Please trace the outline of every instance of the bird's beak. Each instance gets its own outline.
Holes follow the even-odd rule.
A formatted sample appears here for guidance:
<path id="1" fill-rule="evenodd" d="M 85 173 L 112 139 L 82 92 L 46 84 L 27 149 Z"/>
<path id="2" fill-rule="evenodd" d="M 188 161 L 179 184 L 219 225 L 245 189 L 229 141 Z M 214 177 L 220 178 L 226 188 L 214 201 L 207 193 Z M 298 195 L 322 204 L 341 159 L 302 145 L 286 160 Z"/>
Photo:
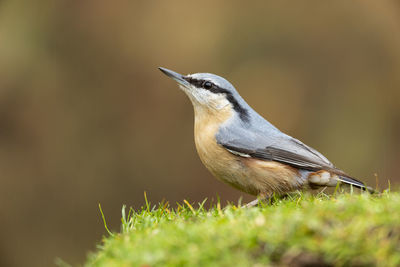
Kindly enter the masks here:
<path id="1" fill-rule="evenodd" d="M 176 81 L 181 85 L 187 87 L 190 85 L 184 78 L 185 76 L 182 75 L 171 70 L 165 68 L 159 67 L 159 70 L 163 72 L 163 73 Z"/>

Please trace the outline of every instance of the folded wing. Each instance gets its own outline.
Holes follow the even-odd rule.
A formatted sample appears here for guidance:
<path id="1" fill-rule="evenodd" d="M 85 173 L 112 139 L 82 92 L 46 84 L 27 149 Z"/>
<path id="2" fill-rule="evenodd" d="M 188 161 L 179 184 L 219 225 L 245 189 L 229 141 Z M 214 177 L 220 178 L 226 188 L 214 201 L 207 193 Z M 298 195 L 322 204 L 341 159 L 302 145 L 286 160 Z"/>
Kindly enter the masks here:
<path id="1" fill-rule="evenodd" d="M 283 133 L 276 129 L 266 132 L 253 129 L 248 129 L 241 127 L 228 127 L 222 127 L 216 137 L 218 143 L 231 152 L 263 160 L 271 160 L 286 164 L 301 169 L 312 171 L 316 171 L 324 169 L 340 175 L 347 175 L 342 171 L 336 168 L 329 160 L 316 150 L 306 145 L 300 141 Z"/>

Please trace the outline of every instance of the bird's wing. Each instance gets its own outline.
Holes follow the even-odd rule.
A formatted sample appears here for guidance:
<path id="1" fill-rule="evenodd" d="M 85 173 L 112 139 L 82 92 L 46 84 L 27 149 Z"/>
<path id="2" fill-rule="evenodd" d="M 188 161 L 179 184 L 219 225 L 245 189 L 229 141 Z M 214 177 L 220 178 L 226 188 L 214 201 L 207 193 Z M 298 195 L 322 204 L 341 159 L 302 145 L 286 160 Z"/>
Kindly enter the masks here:
<path id="1" fill-rule="evenodd" d="M 270 160 L 284 163 L 297 168 L 313 171 L 315 171 L 323 169 L 335 171 L 336 173 L 341 171 L 335 168 L 332 163 L 316 150 L 306 145 L 300 141 L 285 134 L 276 129 L 272 129 L 271 131 L 262 131 L 254 129 L 247 129 L 243 127 L 231 127 L 227 126 L 220 129 L 216 136 L 217 142 L 231 153 L 247 157 L 251 157 L 263 160 Z"/>
<path id="2" fill-rule="evenodd" d="M 281 132 L 277 129 L 273 127 L 269 127 L 260 129 L 241 127 L 237 125 L 229 125 L 221 128 L 217 134 L 216 139 L 218 143 L 230 152 L 239 156 L 246 157 L 250 157 L 262 160 L 270 160 L 282 163 L 287 164 L 293 167 L 314 172 L 314 171 L 325 170 L 337 174 L 340 181 L 368 191 L 372 193 L 376 191 L 367 186 L 362 182 L 350 176 L 341 170 L 335 167 L 329 160 L 316 150 L 306 145 L 300 141 Z"/>

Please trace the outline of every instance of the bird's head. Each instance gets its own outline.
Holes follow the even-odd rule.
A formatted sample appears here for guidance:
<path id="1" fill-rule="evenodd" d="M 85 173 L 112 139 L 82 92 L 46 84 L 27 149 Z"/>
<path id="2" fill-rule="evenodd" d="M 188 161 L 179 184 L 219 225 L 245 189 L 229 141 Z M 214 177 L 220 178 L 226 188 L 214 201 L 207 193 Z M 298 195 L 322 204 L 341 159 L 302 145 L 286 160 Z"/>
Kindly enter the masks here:
<path id="1" fill-rule="evenodd" d="M 185 76 L 170 70 L 160 67 L 159 69 L 165 74 L 176 81 L 177 81 L 180 87 L 189 97 L 195 109 L 198 108 L 203 108 L 215 110 L 220 110 L 226 108 L 231 108 L 240 118 L 245 119 L 247 116 L 247 111 L 242 102 L 243 101 L 232 84 L 222 77 L 208 73 L 200 73 L 190 74 Z"/>

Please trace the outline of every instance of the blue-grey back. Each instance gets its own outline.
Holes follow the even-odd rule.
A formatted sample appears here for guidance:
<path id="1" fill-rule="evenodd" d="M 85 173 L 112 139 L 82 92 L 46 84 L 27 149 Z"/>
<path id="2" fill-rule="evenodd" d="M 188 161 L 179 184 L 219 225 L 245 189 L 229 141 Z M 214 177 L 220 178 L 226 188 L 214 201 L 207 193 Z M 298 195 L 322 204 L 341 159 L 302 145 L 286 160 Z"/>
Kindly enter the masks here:
<path id="1" fill-rule="evenodd" d="M 240 111 L 246 115 L 235 113 L 233 117 L 220 126 L 219 130 L 216 135 L 217 142 L 227 148 L 236 149 L 236 152 L 243 153 L 247 152 L 262 158 L 281 161 L 300 168 L 311 169 L 318 169 L 323 167 L 334 168 L 333 164 L 319 152 L 296 139 L 283 133 L 279 130 L 250 107 L 247 103 L 239 94 L 233 85 L 225 79 L 219 76 L 208 73 L 197 73 L 189 76 L 196 79 L 208 80 L 227 91 L 234 99 L 234 103 L 240 106 Z"/>
<path id="2" fill-rule="evenodd" d="M 317 166 L 335 168 L 329 160 L 316 150 L 306 145 L 300 141 L 282 132 L 265 119 L 250 107 L 239 94 L 231 84 L 234 91 L 233 93 L 237 100 L 247 111 L 248 115 L 248 119 L 244 120 L 238 116 L 234 116 L 222 125 L 217 133 L 216 138 L 218 143 L 251 151 L 257 151 L 257 153 L 263 153 L 267 149 L 269 152 L 278 150 L 282 152 L 288 152 L 288 154 L 293 155 L 289 158 L 283 159 L 283 161 L 287 160 L 287 163 L 293 163 L 293 160 L 298 160 L 291 157 L 294 155 L 298 155 L 302 159 L 301 164 L 297 165 L 300 167 L 304 165 L 305 168 Z"/>

